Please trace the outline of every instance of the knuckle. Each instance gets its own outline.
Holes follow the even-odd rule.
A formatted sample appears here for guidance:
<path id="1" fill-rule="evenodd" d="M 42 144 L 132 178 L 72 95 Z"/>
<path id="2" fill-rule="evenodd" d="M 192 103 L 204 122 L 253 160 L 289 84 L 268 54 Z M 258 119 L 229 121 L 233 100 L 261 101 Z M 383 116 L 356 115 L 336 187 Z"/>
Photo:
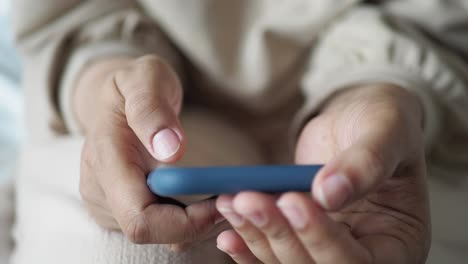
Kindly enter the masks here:
<path id="1" fill-rule="evenodd" d="M 132 74 L 131 73 L 129 69 L 128 66 L 126 67 L 115 70 L 107 75 L 104 81 L 104 87 L 105 97 L 122 97 L 124 91 L 122 91 L 122 87 L 126 87 L 128 83 L 129 82 L 127 81 L 132 79 L 128 77 Z"/>
<path id="2" fill-rule="evenodd" d="M 123 229 L 123 231 L 126 236 L 132 243 L 139 244 L 146 244 L 150 242 L 149 228 L 148 225 L 145 214 L 142 212 L 129 218 L 127 223 Z"/>
<path id="3" fill-rule="evenodd" d="M 334 232 L 330 233 L 329 231 L 319 230 L 315 228 L 309 228 L 306 234 L 302 235 L 305 237 L 305 243 L 304 243 L 306 247 L 314 250 L 315 251 L 327 251 L 334 247 L 335 243 L 343 239 L 346 232 Z"/>
<path id="4" fill-rule="evenodd" d="M 131 71 L 129 66 L 123 68 L 115 70 L 114 72 L 108 75 L 105 81 L 106 85 L 109 87 L 119 88 L 117 87 L 126 84 L 126 80 L 130 79 L 129 76 L 131 75 Z"/>
<path id="5" fill-rule="evenodd" d="M 189 219 L 187 219 L 186 222 L 184 222 L 180 225 L 183 226 L 183 227 L 180 233 L 180 239 L 174 239 L 176 240 L 185 241 L 183 242 L 191 241 L 195 241 L 202 233 L 200 229 Z M 171 216 L 171 218 L 174 218 L 176 216 Z"/>
<path id="6" fill-rule="evenodd" d="M 266 239 L 267 238 L 265 238 L 261 236 L 250 236 L 246 234 L 243 237 L 243 238 L 247 244 L 253 247 L 260 247 L 260 248 L 264 246 L 268 243 Z"/>
<path id="7" fill-rule="evenodd" d="M 278 227 L 276 228 L 270 232 L 270 235 L 269 235 L 271 239 L 280 243 L 287 242 L 291 240 L 292 238 L 292 234 L 289 230 L 289 229 L 282 227 Z"/>
<path id="8" fill-rule="evenodd" d="M 81 161 L 80 165 L 81 173 L 81 177 L 85 181 L 89 180 L 92 175 L 102 170 L 110 163 L 108 159 L 109 159 L 109 155 L 103 155 L 103 153 L 108 153 L 107 142 L 101 140 L 87 139 L 82 149 L 81 156 Z"/>
<path id="9" fill-rule="evenodd" d="M 311 225 L 303 232 L 302 236 L 303 238 L 304 244 L 308 249 L 312 249 L 315 251 L 320 251 L 324 252 L 329 250 L 334 247 L 338 241 L 343 241 L 347 238 L 344 237 L 350 232 L 339 228 L 338 231 L 334 230 L 324 229 L 321 226 Z"/>
<path id="10" fill-rule="evenodd" d="M 94 156 L 94 151 L 91 151 L 91 145 L 88 140 L 84 143 L 84 144 L 81 155 L 81 163 L 82 169 L 85 168 L 90 168 L 94 167 L 96 162 Z"/>
<path id="11" fill-rule="evenodd" d="M 350 182 L 353 187 L 359 193 L 366 190 L 379 183 L 379 180 L 388 175 L 384 175 L 385 171 L 382 154 L 369 148 L 360 148 L 359 150 L 355 149 L 353 154 L 354 158 L 353 160 L 358 162 L 353 162 L 347 169 L 347 175 Z"/>
<path id="12" fill-rule="evenodd" d="M 141 91 L 152 91 L 158 83 L 156 81 L 161 74 L 160 73 L 164 68 L 165 65 L 163 61 L 154 55 L 147 55 L 137 59 L 125 67 L 117 70 L 110 75 L 108 79 L 108 86 L 114 86 L 123 97 L 127 100 L 133 95 L 141 93 Z"/>
<path id="13" fill-rule="evenodd" d="M 309 241 L 309 242 L 307 246 L 310 248 L 312 248 L 316 251 L 326 252 L 327 251 L 332 247 L 331 242 L 326 239 L 316 239 Z"/>
<path id="14" fill-rule="evenodd" d="M 89 202 L 91 195 L 90 189 L 88 186 L 88 184 L 85 179 L 87 177 L 82 174 L 81 174 L 80 178 L 79 187 L 79 191 L 80 195 L 84 202 Z"/>
<path id="15" fill-rule="evenodd" d="M 142 96 L 138 99 L 132 103 L 126 104 L 126 112 L 128 125 L 135 130 L 143 130 L 140 132 L 149 134 L 153 133 L 154 125 L 157 125 L 164 120 L 164 110 L 158 100 L 151 100 Z"/>
<path id="16" fill-rule="evenodd" d="M 164 63 L 158 56 L 152 55 L 146 55 L 141 57 L 136 60 L 135 61 L 133 65 L 135 67 L 134 69 L 143 74 L 151 73 L 154 74 L 154 73 L 159 71 L 159 70 L 164 64 Z"/>
<path id="17" fill-rule="evenodd" d="M 130 116 L 138 117 L 145 113 L 149 112 L 153 112 L 160 109 L 161 105 L 160 100 L 157 100 L 159 96 L 157 92 L 151 91 L 141 91 L 128 98 L 125 107 L 125 111 L 129 117 Z"/>
<path id="18" fill-rule="evenodd" d="M 373 175 L 377 175 L 380 176 L 384 171 L 384 164 L 385 166 L 383 155 L 381 151 L 377 151 L 371 148 L 367 148 L 363 150 L 362 154 L 363 164 L 368 170 L 369 171 L 373 172 Z"/>

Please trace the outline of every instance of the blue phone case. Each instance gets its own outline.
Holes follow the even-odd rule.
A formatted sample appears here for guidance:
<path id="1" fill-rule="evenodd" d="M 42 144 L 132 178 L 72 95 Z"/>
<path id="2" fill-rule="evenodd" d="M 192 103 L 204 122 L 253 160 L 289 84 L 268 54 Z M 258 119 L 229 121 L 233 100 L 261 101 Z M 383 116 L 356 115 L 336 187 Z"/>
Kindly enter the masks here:
<path id="1" fill-rule="evenodd" d="M 249 166 L 215 167 L 197 167 L 185 168 L 181 167 L 159 168 L 150 173 L 147 179 L 147 183 L 152 192 L 158 195 L 165 196 L 185 195 L 208 194 L 231 194 L 246 190 L 275 193 L 293 191 L 307 192 L 311 190 L 311 186 L 314 176 L 323 165 L 287 165 L 283 166 Z"/>

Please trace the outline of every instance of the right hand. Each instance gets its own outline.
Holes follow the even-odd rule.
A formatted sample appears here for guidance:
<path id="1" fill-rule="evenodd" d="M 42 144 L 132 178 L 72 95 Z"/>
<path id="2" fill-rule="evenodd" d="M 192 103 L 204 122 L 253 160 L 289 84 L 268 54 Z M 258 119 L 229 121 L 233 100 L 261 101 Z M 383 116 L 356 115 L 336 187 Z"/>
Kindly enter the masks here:
<path id="1" fill-rule="evenodd" d="M 180 206 L 162 202 L 164 200 L 152 194 L 146 184 L 146 175 L 161 162 L 168 163 L 175 162 L 183 155 L 185 146 L 184 140 L 185 136 L 178 120 L 182 102 L 182 89 L 179 79 L 171 67 L 155 56 L 145 56 L 138 59 L 119 58 L 102 61 L 93 64 L 80 75 L 74 96 L 75 114 L 84 131 L 86 138 L 81 160 L 80 193 L 94 219 L 103 227 L 122 231 L 133 243 L 173 244 L 193 241 L 210 231 L 220 217 L 215 207 L 214 200 L 203 201 L 184 208 Z"/>

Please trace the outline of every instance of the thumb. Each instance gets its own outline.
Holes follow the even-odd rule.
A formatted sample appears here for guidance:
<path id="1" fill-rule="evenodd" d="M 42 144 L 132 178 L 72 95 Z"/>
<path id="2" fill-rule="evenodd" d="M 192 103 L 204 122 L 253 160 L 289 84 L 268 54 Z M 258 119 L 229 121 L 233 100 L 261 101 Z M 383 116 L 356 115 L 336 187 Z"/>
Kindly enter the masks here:
<path id="1" fill-rule="evenodd" d="M 182 102 L 182 90 L 180 82 L 176 74 L 170 67 L 155 56 L 146 56 L 137 60 L 128 68 L 117 73 L 114 77 L 114 82 L 124 99 L 125 103 L 125 114 L 128 124 L 133 131 L 147 150 L 156 160 L 164 162 L 173 162 L 177 160 L 182 156 L 184 149 L 184 134 L 178 118 Z"/>
<path id="2" fill-rule="evenodd" d="M 338 210 L 342 208 L 346 205 L 366 195 L 368 192 L 373 190 L 381 184 L 393 174 L 400 162 L 401 158 L 394 146 L 385 143 L 384 140 L 360 140 L 341 153 L 324 166 L 315 179 L 313 185 L 313 195 L 316 201 L 324 208 L 328 210 Z"/>

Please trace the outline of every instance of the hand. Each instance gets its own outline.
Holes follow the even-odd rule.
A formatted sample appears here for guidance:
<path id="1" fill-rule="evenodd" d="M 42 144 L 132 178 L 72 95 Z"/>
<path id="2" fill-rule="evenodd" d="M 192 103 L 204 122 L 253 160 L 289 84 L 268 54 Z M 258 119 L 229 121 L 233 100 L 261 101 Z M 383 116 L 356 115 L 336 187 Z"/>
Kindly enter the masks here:
<path id="1" fill-rule="evenodd" d="M 193 240 L 211 230 L 219 216 L 215 208 L 214 201 L 207 201 L 196 203 L 185 208 L 172 204 L 152 194 L 146 184 L 146 175 L 161 162 L 174 162 L 184 154 L 184 134 L 178 120 L 178 115 L 182 102 L 182 89 L 178 78 L 173 70 L 159 58 L 154 56 L 146 56 L 135 60 L 131 58 L 117 58 L 95 63 L 82 74 L 77 85 L 75 97 L 75 112 L 85 132 L 86 140 L 82 153 L 80 187 L 81 195 L 94 219 L 103 227 L 122 231 L 134 243 L 181 243 Z"/>
<path id="2" fill-rule="evenodd" d="M 312 186 L 312 199 L 309 195 L 298 193 L 286 193 L 278 199 L 270 195 L 248 192 L 233 196 L 220 196 L 217 201 L 217 208 L 233 226 L 236 231 L 226 231 L 218 236 L 218 247 L 232 256 L 237 263 L 357 263 L 424 263 L 430 245 L 430 222 L 425 177 L 425 162 L 421 132 L 422 115 L 419 102 L 404 89 L 388 85 L 374 85 L 348 89 L 336 95 L 325 105 L 320 114 L 311 120 L 302 131 L 296 149 L 296 162 L 302 164 L 326 164 L 318 174 Z"/>

